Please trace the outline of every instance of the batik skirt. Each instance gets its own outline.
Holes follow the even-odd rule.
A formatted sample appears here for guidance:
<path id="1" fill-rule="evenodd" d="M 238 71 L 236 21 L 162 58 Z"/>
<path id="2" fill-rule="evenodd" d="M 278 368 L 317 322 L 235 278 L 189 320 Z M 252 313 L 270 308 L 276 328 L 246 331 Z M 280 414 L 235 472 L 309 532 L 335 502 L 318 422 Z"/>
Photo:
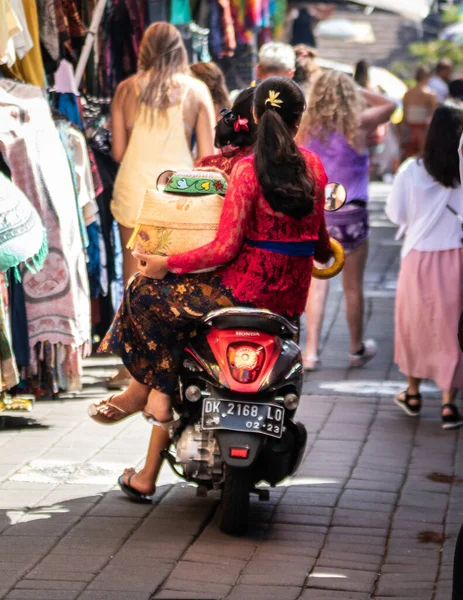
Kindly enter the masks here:
<path id="1" fill-rule="evenodd" d="M 135 380 L 170 396 L 176 390 L 180 358 L 185 345 L 194 333 L 197 321 L 213 310 L 236 306 L 251 306 L 236 299 L 231 290 L 223 284 L 220 276 L 213 272 L 180 276 L 169 273 L 163 280 L 158 280 L 137 276 L 128 285 L 120 308 L 109 331 L 101 344 L 99 351 L 119 356 Z"/>

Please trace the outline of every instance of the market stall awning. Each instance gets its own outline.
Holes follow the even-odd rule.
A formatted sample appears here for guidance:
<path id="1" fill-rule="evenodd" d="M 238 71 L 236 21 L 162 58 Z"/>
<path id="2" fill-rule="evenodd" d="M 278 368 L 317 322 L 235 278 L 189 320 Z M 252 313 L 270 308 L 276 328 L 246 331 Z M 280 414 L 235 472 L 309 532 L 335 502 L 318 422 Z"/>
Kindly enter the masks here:
<path id="1" fill-rule="evenodd" d="M 354 3 L 381 9 L 397 13 L 409 19 L 420 22 L 427 17 L 433 4 L 433 0 L 352 0 Z"/>

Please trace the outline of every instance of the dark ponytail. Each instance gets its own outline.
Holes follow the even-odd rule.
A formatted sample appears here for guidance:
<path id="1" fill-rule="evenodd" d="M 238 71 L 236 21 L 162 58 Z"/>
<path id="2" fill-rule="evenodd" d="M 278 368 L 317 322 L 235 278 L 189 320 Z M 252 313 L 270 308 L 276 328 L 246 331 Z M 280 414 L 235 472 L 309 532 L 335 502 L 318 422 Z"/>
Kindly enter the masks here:
<path id="1" fill-rule="evenodd" d="M 281 212 L 289 216 L 300 219 L 312 213 L 314 208 L 315 178 L 308 172 L 305 159 L 294 140 L 297 126 L 305 109 L 304 93 L 294 81 L 281 77 L 272 77 L 259 84 L 255 94 L 254 105 L 258 123 L 257 139 L 255 147 L 255 170 L 264 197 L 275 212 Z"/>

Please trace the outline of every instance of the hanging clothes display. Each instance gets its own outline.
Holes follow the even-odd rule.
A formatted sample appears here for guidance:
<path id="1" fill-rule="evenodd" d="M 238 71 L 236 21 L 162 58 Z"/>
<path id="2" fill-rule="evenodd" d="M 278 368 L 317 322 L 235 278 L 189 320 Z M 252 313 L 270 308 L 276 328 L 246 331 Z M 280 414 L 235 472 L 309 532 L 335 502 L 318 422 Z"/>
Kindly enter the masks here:
<path id="1" fill-rule="evenodd" d="M 7 312 L 8 304 L 8 295 L 6 286 L 5 275 L 10 279 L 10 287 L 18 284 L 21 278 L 19 268 L 21 264 L 34 273 L 38 272 L 43 265 L 48 251 L 47 236 L 42 223 L 37 212 L 27 198 L 4 173 L 0 172 L 0 322 L 0 394 L 16 385 L 19 381 L 19 375 L 13 347 L 12 330 Z M 18 307 L 12 305 L 13 310 Z"/>
<path id="2" fill-rule="evenodd" d="M 135 73 L 137 69 L 139 50 L 145 26 L 144 12 L 142 12 L 141 3 L 137 0 L 108 0 L 101 24 L 99 76 L 100 91 L 104 95 L 112 95 L 118 83 Z"/>
<path id="3" fill-rule="evenodd" d="M 147 26 L 156 21 L 169 21 L 179 29 L 191 62 L 215 60 L 223 69 L 230 89 L 244 88 L 253 80 L 258 44 L 268 40 L 284 21 L 288 0 L 107 0 L 86 74 L 80 87 L 76 86 L 75 69 L 97 5 L 97 0 L 0 0 L 0 74 L 11 79 L 0 79 L 0 168 L 28 198 L 39 214 L 47 232 L 50 249 L 41 271 L 20 267 L 21 281 L 12 280 L 8 289 L 9 311 L 6 315 L 12 335 L 8 341 L 17 360 L 23 385 L 32 386 L 37 394 L 53 395 L 62 390 L 79 389 L 82 357 L 89 351 L 90 343 L 102 338 L 111 322 L 122 293 L 122 250 L 118 228 L 109 209 L 119 165 L 111 158 L 110 102 L 118 83 L 137 72 L 141 40 Z M 10 105 L 21 118 L 11 118 Z M 92 89 L 98 98 L 87 98 Z"/>
<path id="4" fill-rule="evenodd" d="M 52 368 L 58 362 L 65 376 L 75 381 L 81 374 L 81 358 L 88 352 L 90 339 L 90 305 L 86 261 L 80 231 L 74 184 L 68 160 L 59 134 L 53 122 L 48 104 L 41 89 L 30 86 L 15 84 L 6 80 L 0 80 L 0 102 L 7 100 L 11 104 L 16 104 L 28 113 L 28 122 L 18 126 L 14 123 L 6 123 L 6 127 L 0 131 L 0 147 L 10 168 L 13 181 L 28 197 L 40 215 L 48 235 L 49 253 L 41 271 L 35 274 L 23 272 L 23 283 L 25 296 L 32 370 L 37 374 L 40 362 L 48 357 Z M 0 119 L 2 127 L 5 119 Z"/>

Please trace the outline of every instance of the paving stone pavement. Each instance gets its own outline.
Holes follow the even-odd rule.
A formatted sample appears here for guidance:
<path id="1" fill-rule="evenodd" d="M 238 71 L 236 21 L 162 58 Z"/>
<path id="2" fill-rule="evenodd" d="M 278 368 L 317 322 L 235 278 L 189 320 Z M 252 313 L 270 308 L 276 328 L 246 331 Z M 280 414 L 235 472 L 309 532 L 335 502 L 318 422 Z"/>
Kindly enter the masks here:
<path id="1" fill-rule="evenodd" d="M 348 339 L 339 280 L 333 282 L 323 337 L 322 370 L 308 377 L 299 415 L 308 428 L 308 450 L 297 476 L 272 490 L 269 503 L 252 502 L 250 534 L 236 539 L 220 533 L 217 526 L 218 495 L 197 499 L 194 487 L 181 483 L 165 468 L 152 506 L 129 504 L 113 484 L 124 466 L 141 464 L 150 430 L 140 418 L 133 417 L 114 427 L 100 427 L 85 417 L 88 400 L 105 394 L 102 381 L 115 367 L 111 359 L 87 360 L 85 392 L 60 401 L 38 403 L 30 418 L 0 416 L 4 428 L 0 432 L 0 597 L 9 600 L 137 600 L 185 598 L 243 600 L 406 600 L 450 600 L 452 565 L 456 536 L 463 519 L 463 437 L 457 432 L 442 432 L 439 420 L 439 403 L 434 386 L 428 385 L 421 419 L 409 419 L 392 404 L 391 396 L 403 387 L 403 379 L 393 365 L 393 300 L 400 252 L 392 228 L 381 215 L 387 186 L 372 185 L 372 240 L 367 276 L 368 333 L 379 342 L 379 355 L 362 371 L 347 370 Z"/>

